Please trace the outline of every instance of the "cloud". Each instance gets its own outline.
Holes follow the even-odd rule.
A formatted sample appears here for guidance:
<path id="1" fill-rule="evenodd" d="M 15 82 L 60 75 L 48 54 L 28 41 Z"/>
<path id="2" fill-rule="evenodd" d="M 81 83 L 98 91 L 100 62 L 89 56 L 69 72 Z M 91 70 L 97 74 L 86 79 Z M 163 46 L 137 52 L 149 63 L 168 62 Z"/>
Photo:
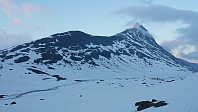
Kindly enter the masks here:
<path id="1" fill-rule="evenodd" d="M 155 1 L 153 0 L 137 0 L 141 3 L 147 4 L 151 4 Z"/>
<path id="2" fill-rule="evenodd" d="M 22 4 L 22 10 L 24 11 L 25 15 L 31 17 L 35 14 L 43 11 L 45 9 L 41 6 L 36 4 L 32 4 L 28 3 L 29 4 Z"/>
<path id="3" fill-rule="evenodd" d="M 136 22 L 137 20 L 144 23 L 148 22 L 161 23 L 175 23 L 179 21 L 181 21 L 186 24 L 188 24 L 188 27 L 185 27 L 179 28 L 175 31 L 181 36 L 178 37 L 174 40 L 167 41 L 163 41 L 161 44 L 165 49 L 172 53 L 177 57 L 182 58 L 189 59 L 188 55 L 197 52 L 198 46 L 198 39 L 197 37 L 198 33 L 197 28 L 198 30 L 198 12 L 187 10 L 181 10 L 173 8 L 167 6 L 152 4 L 143 4 L 145 5 L 141 5 L 131 6 L 126 8 L 120 9 L 120 10 L 116 12 L 116 14 L 124 16 L 131 18 L 132 23 L 135 19 Z M 195 59 L 198 55 L 193 55 Z M 193 60 L 192 58 L 191 56 L 191 60 Z M 194 60 L 195 61 L 197 62 L 198 61 Z M 146 0 L 142 0 L 144 1 Z"/>
<path id="4" fill-rule="evenodd" d="M 182 57 L 179 55 L 183 53 L 186 55 L 190 53 L 197 51 L 196 50 L 195 46 L 191 45 L 181 45 L 173 49 L 172 50 L 171 52 L 174 53 L 172 54 L 178 57 Z"/>
<path id="5" fill-rule="evenodd" d="M 133 6 L 126 8 L 124 8 L 116 12 L 118 14 L 124 15 L 127 16 L 132 17 L 132 19 L 139 19 L 143 21 L 147 21 L 164 22 L 171 22 L 181 20 L 189 22 L 193 20 L 194 20 L 198 19 L 198 17 L 197 12 L 182 10 L 178 10 L 167 6 L 159 5 L 152 5 L 152 4 L 150 5 Z M 191 18 L 191 17 L 195 17 L 196 18 Z"/>
<path id="6" fill-rule="evenodd" d="M 12 1 L 13 0 L 0 0 L 0 8 L 7 16 L 11 18 L 12 22 L 17 25 L 21 23 L 21 22 L 20 18 L 16 15 L 16 11 L 20 8 L 16 6 Z"/>
<path id="7" fill-rule="evenodd" d="M 14 2 L 14 0 L 0 0 L 0 11 L 1 11 L 10 18 L 13 24 L 16 25 L 20 25 L 25 22 L 23 20 L 29 17 L 28 19 L 36 15 L 37 15 L 44 10 L 45 10 L 45 8 L 37 4 L 27 3 L 23 3 L 19 5 Z M 1 29 L 0 30 L 0 49 L 2 49 L 10 47 L 14 45 L 22 44 L 22 43 L 31 41 L 31 39 L 30 34 L 24 33 L 8 33 L 5 31 Z"/>
<path id="8" fill-rule="evenodd" d="M 17 17 L 14 17 L 13 19 L 13 23 L 16 25 L 18 25 L 22 23 L 21 19 Z"/>
<path id="9" fill-rule="evenodd" d="M 0 0 L 0 10 L 4 12 L 7 16 L 11 18 L 12 22 L 16 25 L 20 25 L 22 22 L 22 15 L 25 15 L 27 17 L 31 17 L 38 13 L 43 11 L 45 8 L 37 4 L 25 3 L 20 6 L 18 6 L 12 1 L 14 0 Z"/>
<path id="10" fill-rule="evenodd" d="M 14 34 L 8 33 L 4 30 L 0 29 L 0 49 L 2 49 L 17 45 L 27 42 L 31 41 L 31 37 L 27 34 L 23 33 L 25 34 L 16 34 L 12 33 Z"/>
<path id="11" fill-rule="evenodd" d="M 12 16 L 13 16 L 13 10 L 17 9 L 18 7 L 11 1 L 13 0 L 0 0 L 1 10 L 7 14 L 7 15 Z"/>
<path id="12" fill-rule="evenodd" d="M 175 39 L 177 40 L 165 40 L 159 44 L 168 51 L 170 51 L 174 49 L 179 46 L 187 44 L 186 43 L 186 42 L 181 40 Z"/>

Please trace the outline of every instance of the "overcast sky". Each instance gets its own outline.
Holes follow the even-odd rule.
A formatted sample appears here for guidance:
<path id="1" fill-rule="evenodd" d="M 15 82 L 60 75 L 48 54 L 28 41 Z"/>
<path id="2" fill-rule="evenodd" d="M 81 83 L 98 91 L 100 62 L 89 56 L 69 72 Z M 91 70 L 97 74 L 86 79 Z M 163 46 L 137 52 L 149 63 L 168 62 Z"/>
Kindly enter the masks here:
<path id="1" fill-rule="evenodd" d="M 149 30 L 149 31 L 154 37 L 158 43 L 171 53 L 177 57 L 185 59 L 192 62 L 198 62 L 198 36 L 198 6 L 197 8 L 198 0 L 129 0 L 0 0 L 0 49 L 8 48 L 9 47 L 27 42 L 41 38 L 46 37 L 52 34 L 60 32 L 65 32 L 71 30 L 80 30 L 90 34 L 97 35 L 113 35 L 122 31 L 130 27 L 137 21 Z"/>

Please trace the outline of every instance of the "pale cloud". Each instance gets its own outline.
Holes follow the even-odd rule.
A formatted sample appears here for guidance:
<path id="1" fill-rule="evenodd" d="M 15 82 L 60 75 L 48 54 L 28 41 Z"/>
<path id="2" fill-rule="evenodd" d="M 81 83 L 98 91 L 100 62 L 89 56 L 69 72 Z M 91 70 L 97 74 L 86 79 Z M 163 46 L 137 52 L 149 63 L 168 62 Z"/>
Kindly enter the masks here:
<path id="1" fill-rule="evenodd" d="M 13 16 L 14 12 L 13 14 L 13 11 L 18 8 L 12 1 L 13 0 L 0 0 L 0 2 L 1 10 L 7 14 L 7 15 L 12 16 Z"/>
<path id="2" fill-rule="evenodd" d="M 175 48 L 171 50 L 171 53 L 176 57 L 180 58 L 184 60 L 186 60 L 193 63 L 198 63 L 198 59 L 194 57 L 198 57 L 197 56 L 198 51 L 197 51 L 195 46 L 193 45 L 181 45 L 177 47 L 175 47 Z M 193 53 L 195 54 L 197 55 L 195 55 L 191 58 L 190 58 Z"/>
<path id="3" fill-rule="evenodd" d="M 166 40 L 159 44 L 161 45 L 161 46 L 175 56 L 175 57 L 183 59 L 189 61 L 189 62 L 198 63 L 198 54 L 197 45 L 191 45 L 186 43 L 189 43 L 178 39 L 174 40 Z"/>
<path id="4" fill-rule="evenodd" d="M 189 62 L 194 63 L 198 63 L 198 60 L 193 59 L 183 58 L 183 59 L 188 61 Z"/>
<path id="5" fill-rule="evenodd" d="M 24 11 L 25 15 L 31 17 L 35 14 L 40 12 L 44 10 L 45 9 L 41 6 L 36 4 L 32 4 L 28 3 L 29 4 L 22 4 L 22 10 Z"/>
<path id="6" fill-rule="evenodd" d="M 172 54 L 176 56 L 176 57 L 180 57 L 181 59 L 181 55 L 179 54 L 184 53 L 186 55 L 190 53 L 197 51 L 196 50 L 195 46 L 191 45 L 181 45 L 177 47 L 172 50 L 171 49 Z"/>
<path id="7" fill-rule="evenodd" d="M 11 18 L 12 22 L 16 25 L 17 25 L 21 23 L 21 19 L 17 16 L 17 10 L 20 8 L 18 7 L 14 4 L 12 0 L 0 0 L 0 8 L 7 16 Z"/>
<path id="8" fill-rule="evenodd" d="M 136 5 L 125 8 L 122 9 L 116 12 L 118 14 L 127 16 L 132 18 L 130 19 L 140 20 L 145 22 L 149 21 L 156 22 L 175 22 L 179 20 L 187 21 L 189 22 L 193 20 L 197 20 L 198 17 L 197 12 L 190 11 L 184 10 L 180 10 L 169 7 L 168 6 L 158 5 L 150 4 L 152 5 Z M 194 18 L 191 18 L 192 17 Z"/>
<path id="9" fill-rule="evenodd" d="M 140 2 L 146 4 L 151 4 L 155 1 L 153 0 L 137 0 Z"/>
<path id="10" fill-rule="evenodd" d="M 183 49 L 183 53 L 187 55 L 188 54 L 196 51 L 196 50 L 195 46 L 191 45 L 185 45 L 185 47 Z"/>
<path id="11" fill-rule="evenodd" d="M 22 20 L 23 18 L 21 16 L 31 17 L 35 15 L 39 12 L 41 12 L 43 8 L 39 5 L 33 4 L 23 4 L 20 6 L 16 5 L 13 1 L 14 0 L 0 0 L 0 10 L 6 14 L 12 21 L 14 25 L 20 25 L 24 22 Z M 0 49 L 8 48 L 9 47 L 31 41 L 32 40 L 30 35 L 26 33 L 8 33 L 4 30 L 0 29 Z"/>
<path id="12" fill-rule="evenodd" d="M 18 25 L 22 23 L 21 19 L 17 17 L 14 17 L 13 19 L 13 23 L 16 25 Z"/>
<path id="13" fill-rule="evenodd" d="M 9 48 L 9 47 L 25 43 L 25 42 L 29 42 L 31 41 L 31 37 L 27 34 L 24 33 L 24 34 L 7 33 L 5 30 L 0 29 L 0 49 Z"/>
<path id="14" fill-rule="evenodd" d="M 27 17 L 31 17 L 35 15 L 40 12 L 42 12 L 45 8 L 37 4 L 25 3 L 20 6 L 16 5 L 13 1 L 14 0 L 0 0 L 0 10 L 4 12 L 7 16 L 11 18 L 12 22 L 16 25 L 18 25 L 22 23 L 22 19 L 21 15 L 25 15 Z"/>
<path id="15" fill-rule="evenodd" d="M 186 45 L 186 42 L 181 40 L 175 39 L 177 40 L 165 40 L 159 44 L 164 48 L 164 49 L 170 52 L 172 52 L 170 51 L 178 47 L 179 46 Z"/>

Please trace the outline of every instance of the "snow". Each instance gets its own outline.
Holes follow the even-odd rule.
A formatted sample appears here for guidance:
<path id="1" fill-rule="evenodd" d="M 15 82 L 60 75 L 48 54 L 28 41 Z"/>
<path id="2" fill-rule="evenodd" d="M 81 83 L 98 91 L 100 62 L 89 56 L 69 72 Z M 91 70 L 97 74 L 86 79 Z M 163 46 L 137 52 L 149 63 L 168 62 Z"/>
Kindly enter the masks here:
<path id="1" fill-rule="evenodd" d="M 189 111 L 194 112 L 198 112 L 198 99 L 197 94 L 198 90 L 197 86 L 198 76 L 189 71 L 179 71 L 182 67 L 169 66 L 162 62 L 147 59 L 149 62 L 153 64 L 153 67 L 148 65 L 148 64 L 137 57 L 129 57 L 125 55 L 113 56 L 112 57 L 109 64 L 108 59 L 102 56 L 98 58 L 105 61 L 93 60 L 97 63 L 104 66 L 95 67 L 91 68 L 88 64 L 82 65 L 75 63 L 79 66 L 71 66 L 67 65 L 63 66 L 58 65 L 50 65 L 56 69 L 52 70 L 47 69 L 47 66 L 39 65 L 35 66 L 39 69 L 52 75 L 57 74 L 67 79 L 68 80 L 58 81 L 50 76 L 46 75 L 33 73 L 24 75 L 24 73 L 30 72 L 25 67 L 23 64 L 4 65 L 4 68 L 0 70 L 0 95 L 9 95 L 6 97 L 0 99 L 0 111 L 5 112 L 33 112 L 37 111 L 48 112 L 60 111 L 77 112 L 136 112 L 135 102 L 154 99 L 166 101 L 169 105 L 157 108 L 152 107 L 141 112 L 182 112 L 182 111 L 187 112 Z M 35 57 L 40 56 L 29 53 L 30 57 Z M 12 101 L 16 101 L 17 105 L 10 105 Z M 85 82 L 77 82 L 74 80 L 85 80 Z M 53 78 L 46 80 L 42 80 L 42 78 Z M 21 95 L 19 94 L 25 94 L 18 98 L 14 98 Z M 26 67 L 34 66 L 30 64 Z M 119 57 L 123 59 L 125 60 L 119 60 Z M 132 63 L 128 60 L 133 60 L 133 63 Z M 111 67 L 111 69 L 105 68 L 106 67 Z M 156 79 L 164 79 L 162 80 L 154 80 Z M 147 84 L 141 84 L 145 82 Z M 31 92 L 33 91 L 39 91 L 37 92 Z M 14 70 L 9 70 L 11 68 Z M 166 82 L 171 81 L 173 82 Z M 46 100 L 39 100 L 44 99 Z"/>
<path id="2" fill-rule="evenodd" d="M 67 36 L 67 35 L 71 36 L 71 33 L 70 32 L 67 32 L 59 34 L 55 35 L 57 36 Z M 52 36 L 51 35 L 51 37 L 52 37 Z"/>
<path id="3" fill-rule="evenodd" d="M 16 99 L 0 99 L 1 112 L 33 112 L 37 111 L 48 112 L 60 111 L 77 112 L 123 112 L 136 112 L 135 102 L 154 99 L 166 101 L 168 104 L 167 106 L 156 108 L 152 107 L 141 112 L 145 112 L 183 112 L 198 112 L 198 99 L 197 95 L 198 89 L 196 86 L 197 84 L 198 78 L 197 74 L 188 74 L 187 77 L 182 80 L 178 78 L 174 78 L 176 81 L 168 83 L 169 82 L 160 83 L 156 80 L 152 80 L 148 77 L 139 77 L 139 76 L 128 78 L 115 78 L 83 79 L 87 82 L 77 82 L 70 80 L 59 82 L 49 81 L 41 81 L 33 82 L 38 79 L 31 77 L 28 81 L 24 80 L 19 82 L 13 79 L 6 79 L 0 81 L 1 89 L 1 93 L 6 90 L 9 86 L 14 87 L 10 92 L 13 91 L 11 94 L 17 94 L 33 90 L 38 90 L 52 88 L 57 86 L 58 88 L 54 90 L 48 91 L 39 92 L 31 93 L 24 95 Z M 148 84 L 155 84 L 148 87 L 142 84 L 142 82 L 146 82 Z M 24 91 L 14 91 L 21 87 L 23 87 Z M 10 105 L 11 101 L 15 101 L 18 103 L 15 105 Z M 7 90 L 4 94 L 9 93 Z M 103 79 L 105 81 L 99 81 Z M 3 105 L 7 103 L 9 105 Z M 12 84 L 10 85 L 5 85 L 6 84 Z M 42 97 L 43 101 L 40 100 Z M 141 80 L 146 79 L 143 81 Z M 12 96 L 9 97 L 12 98 Z"/>
<path id="4" fill-rule="evenodd" d="M 186 111 L 197 112 L 198 108 L 196 105 L 198 101 L 196 84 L 198 80 L 198 76 L 189 71 L 182 71 L 183 67 L 168 66 L 166 63 L 149 59 L 146 60 L 153 64 L 152 66 L 136 56 L 131 57 L 124 55 L 116 56 L 112 55 L 111 61 L 100 55 L 98 60 L 94 59 L 96 63 L 103 66 L 92 67 L 88 64 L 81 65 L 80 63 L 72 62 L 73 66 L 67 65 L 62 66 L 60 61 L 59 64 L 49 65 L 56 70 L 49 70 L 46 66 L 39 64 L 35 68 L 53 75 L 57 74 L 68 80 L 56 81 L 56 79 L 48 75 L 31 73 L 32 74 L 24 74 L 31 71 L 25 69 L 36 65 L 30 63 L 35 59 L 41 56 L 40 54 L 36 55 L 32 51 L 28 54 L 32 58 L 28 65 L 22 63 L 10 65 L 8 64 L 3 64 L 4 68 L 0 70 L 0 95 L 9 95 L 4 98 L 0 98 L 0 111 L 5 112 L 33 112 L 37 111 L 48 112 L 60 111 L 77 112 L 136 112 L 135 102 L 154 99 L 161 100 L 168 102 L 167 106 L 156 108 L 152 107 L 142 111 L 145 112 L 151 112 L 155 111 L 160 112 L 177 112 Z M 6 63 L 11 63 L 14 61 L 8 59 Z M 17 104 L 15 105 L 10 105 L 14 100 Z M 83 82 L 78 82 L 74 80 L 86 80 Z M 41 80 L 44 78 L 51 78 L 47 80 Z M 63 50 L 58 52 L 62 54 Z M 106 49 L 103 45 L 102 49 Z M 84 52 L 83 50 L 77 52 Z M 147 84 L 141 84 L 145 82 Z M 173 82 L 166 82 L 171 81 Z"/>

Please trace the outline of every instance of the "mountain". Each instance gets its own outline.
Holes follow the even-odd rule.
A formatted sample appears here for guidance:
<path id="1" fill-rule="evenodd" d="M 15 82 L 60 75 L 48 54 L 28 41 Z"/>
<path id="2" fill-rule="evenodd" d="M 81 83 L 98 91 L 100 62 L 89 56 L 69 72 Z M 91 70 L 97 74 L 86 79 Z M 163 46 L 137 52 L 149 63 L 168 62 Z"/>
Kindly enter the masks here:
<path id="1" fill-rule="evenodd" d="M 145 27 L 137 23 L 133 27 L 112 36 L 95 36 L 79 31 L 72 31 L 54 34 L 48 37 L 37 40 L 0 51 L 0 111 L 5 112 L 36 112 L 34 111 L 51 112 L 57 111 L 61 112 L 65 111 L 72 112 L 135 112 L 144 109 L 148 110 L 150 112 L 165 112 L 175 112 L 188 111 L 197 112 L 198 109 L 196 105 L 190 105 L 193 104 L 197 104 L 197 89 L 196 84 L 198 79 L 196 73 L 192 67 L 184 63 L 169 53 L 157 44 L 155 40 Z M 137 107 L 141 103 L 143 100 L 144 105 Z M 145 103 L 149 103 L 149 105 L 145 107 Z"/>
<path id="2" fill-rule="evenodd" d="M 191 68 L 191 70 L 192 70 L 196 72 L 198 72 L 198 64 L 197 63 L 193 63 L 183 60 L 184 59 L 179 59 L 180 62 L 187 66 Z"/>
<path id="3" fill-rule="evenodd" d="M 137 23 L 133 27 L 115 35 L 111 36 L 95 36 L 79 31 L 72 31 L 61 33 L 54 34 L 48 37 L 13 47 L 9 49 L 5 49 L 0 51 L 1 71 L 7 70 L 14 72 L 22 71 L 22 74 L 44 74 L 53 78 L 57 78 L 57 80 L 60 80 L 60 77 L 58 78 L 55 76 L 68 77 L 74 77 L 69 75 L 70 74 L 75 74 L 80 77 L 90 77 L 86 74 L 91 74 L 95 72 L 99 75 L 108 73 L 109 74 L 128 74 L 133 73 L 142 75 L 151 73 L 156 74 L 155 72 L 164 71 L 166 70 L 171 71 L 188 71 L 192 69 L 189 66 L 183 63 L 165 50 L 160 46 L 156 43 L 154 39 L 147 29 Z M 63 71 L 67 71 L 68 75 L 63 75 Z"/>
<path id="4" fill-rule="evenodd" d="M 104 37 L 106 36 L 95 36 L 79 31 L 71 31 L 62 33 L 58 33 L 51 36 L 17 46 L 9 49 L 5 49 L 0 51 L 0 56 L 1 66 L 2 70 L 6 66 L 11 66 L 16 65 L 25 68 L 30 71 L 36 68 L 31 66 L 41 66 L 45 68 L 48 67 L 48 69 L 44 69 L 44 71 L 53 70 L 59 66 L 63 66 L 66 68 L 73 68 L 74 70 L 78 70 L 90 68 L 95 69 L 99 68 L 103 70 L 108 69 L 115 72 L 120 72 L 124 70 L 126 73 L 132 69 L 135 70 L 147 72 L 151 71 L 155 69 L 175 68 L 179 70 L 189 70 L 188 66 L 182 63 L 176 58 L 166 51 L 160 46 L 156 43 L 154 39 L 149 33 L 147 29 L 137 23 L 134 27 L 112 36 Z M 161 67 L 165 65 L 167 67 Z M 42 69 L 39 70 L 43 71 Z"/>

